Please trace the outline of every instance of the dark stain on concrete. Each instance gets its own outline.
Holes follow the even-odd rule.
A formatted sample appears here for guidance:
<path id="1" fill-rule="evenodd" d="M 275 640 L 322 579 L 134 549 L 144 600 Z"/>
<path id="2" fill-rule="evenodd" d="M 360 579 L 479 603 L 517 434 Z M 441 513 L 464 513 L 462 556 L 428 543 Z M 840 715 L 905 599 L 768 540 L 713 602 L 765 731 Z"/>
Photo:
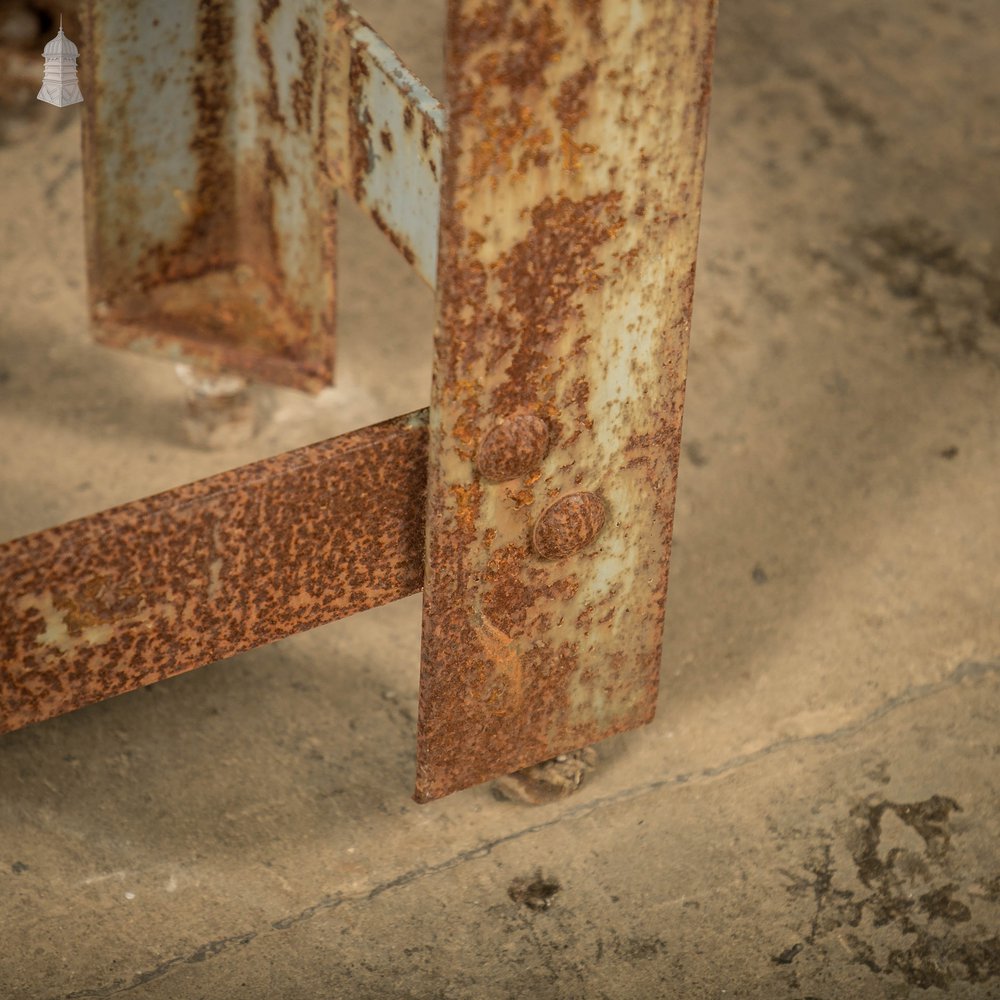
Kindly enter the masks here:
<path id="1" fill-rule="evenodd" d="M 996 268 L 963 252 L 953 239 L 923 218 L 910 219 L 878 225 L 857 234 L 857 246 L 861 261 L 872 271 L 881 277 L 892 296 L 909 304 L 911 317 L 921 333 L 934 339 L 948 355 L 982 359 L 1000 367 L 1000 275 Z"/>
<path id="2" fill-rule="evenodd" d="M 772 67 L 776 67 L 792 81 L 803 81 L 811 85 L 824 111 L 834 126 L 838 140 L 843 141 L 854 130 L 864 147 L 875 153 L 884 153 L 888 142 L 875 114 L 809 61 L 798 56 L 750 26 L 744 25 L 743 29 L 758 51 L 766 51 Z M 803 161 L 809 162 L 832 145 L 833 137 L 830 129 L 814 124 L 810 128 L 802 130 L 809 140 L 809 148 L 804 152 Z"/>
<path id="3" fill-rule="evenodd" d="M 562 888 L 557 878 L 544 876 L 539 869 L 531 876 L 514 878 L 508 889 L 508 896 L 515 902 L 523 905 L 533 910 L 544 910 L 550 907 L 555 896 Z"/>
<path id="4" fill-rule="evenodd" d="M 919 908 L 932 919 L 939 918 L 951 924 L 971 921 L 971 911 L 968 906 L 953 898 L 953 894 L 959 889 L 955 884 L 950 884 L 919 896 Z"/>
<path id="5" fill-rule="evenodd" d="M 780 954 L 772 957 L 772 962 L 779 965 L 787 965 L 792 963 L 794 959 L 802 950 L 804 945 L 801 941 L 783 950 Z"/>
<path id="6" fill-rule="evenodd" d="M 693 441 L 684 441 L 683 448 L 688 463 L 696 467 L 703 467 L 708 464 L 708 458 L 699 442 Z"/>
<path id="7" fill-rule="evenodd" d="M 984 897 L 992 902 L 1000 903 L 1000 874 L 984 882 L 983 891 Z"/>
<path id="8" fill-rule="evenodd" d="M 841 125 L 855 126 L 859 131 L 866 146 L 873 151 L 881 152 L 886 144 L 886 138 L 879 127 L 876 117 L 855 100 L 850 97 L 831 80 L 821 75 L 811 67 L 806 67 L 806 75 L 816 86 L 825 111 L 837 123 Z"/>
<path id="9" fill-rule="evenodd" d="M 902 805 L 886 801 L 860 804 L 851 809 L 851 816 L 855 820 L 856 838 L 852 851 L 858 875 L 863 884 L 868 887 L 884 882 L 894 871 L 900 855 L 896 849 L 890 850 L 884 858 L 880 855 L 881 827 L 884 814 L 892 811 L 907 825 L 914 829 L 924 841 L 928 857 L 941 859 L 950 846 L 949 819 L 952 812 L 961 811 L 958 803 L 952 799 L 936 795 L 923 802 Z"/>
<path id="10" fill-rule="evenodd" d="M 925 800 L 901 804 L 873 796 L 851 808 L 846 843 L 858 883 L 868 892 L 858 891 L 852 879 L 837 872 L 833 843 L 822 843 L 803 864 L 806 876 L 785 871 L 790 896 L 813 899 L 814 908 L 800 948 L 793 946 L 771 960 L 785 965 L 807 946 L 822 945 L 827 937 L 849 948 L 852 961 L 879 976 L 900 980 L 911 988 L 948 990 L 955 983 L 983 984 L 1000 978 L 1000 935 L 985 936 L 1000 923 L 1000 913 L 994 911 L 983 920 L 982 909 L 1000 901 L 1000 891 L 991 896 L 990 885 L 1000 890 L 1000 875 L 977 881 L 971 873 L 957 871 L 951 848 L 953 815 L 961 811 L 959 804 L 947 795 L 933 795 Z M 922 840 L 922 850 L 905 838 L 894 844 L 884 822 L 893 816 Z M 973 920 L 973 886 L 983 890 L 974 895 L 981 912 Z"/>

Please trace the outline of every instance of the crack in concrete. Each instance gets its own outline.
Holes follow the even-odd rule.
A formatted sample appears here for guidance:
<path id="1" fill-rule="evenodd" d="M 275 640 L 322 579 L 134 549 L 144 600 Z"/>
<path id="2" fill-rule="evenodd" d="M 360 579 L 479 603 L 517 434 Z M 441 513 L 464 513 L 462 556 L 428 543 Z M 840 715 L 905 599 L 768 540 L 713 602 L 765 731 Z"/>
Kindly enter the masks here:
<path id="1" fill-rule="evenodd" d="M 673 786 L 721 777 L 792 747 L 813 744 L 829 744 L 857 734 L 895 711 L 971 680 L 975 681 L 1000 673 L 1000 659 L 988 661 L 964 661 L 942 680 L 909 687 L 860 718 L 831 731 L 783 738 L 749 753 L 738 755 L 718 765 L 654 780 L 576 805 L 547 820 L 517 830 L 433 864 L 414 868 L 363 892 L 327 895 L 303 910 L 272 922 L 267 929 L 231 935 L 206 942 L 190 953 L 173 957 L 136 975 L 130 982 L 117 981 L 104 986 L 65 994 L 60 1000 L 96 1000 L 122 994 L 161 978 L 180 966 L 196 964 L 237 948 L 246 946 L 256 939 L 287 930 L 312 918 L 317 914 L 351 903 L 370 902 L 387 892 L 406 886 L 420 879 L 450 870 L 461 864 L 488 856 L 498 847 L 566 821 L 587 817 L 598 810 Z"/>

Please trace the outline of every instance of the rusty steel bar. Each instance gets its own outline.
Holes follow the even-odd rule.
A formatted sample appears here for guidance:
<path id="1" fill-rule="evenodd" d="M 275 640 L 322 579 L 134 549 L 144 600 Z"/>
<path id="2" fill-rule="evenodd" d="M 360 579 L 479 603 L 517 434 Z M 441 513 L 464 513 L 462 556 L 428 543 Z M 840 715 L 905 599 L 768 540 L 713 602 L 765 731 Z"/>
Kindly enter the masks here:
<path id="1" fill-rule="evenodd" d="M 317 390 L 331 382 L 333 361 L 336 186 L 346 143 L 342 102 L 346 101 L 349 51 L 344 41 L 347 16 L 338 5 L 319 0 L 243 3 L 231 0 L 88 0 L 83 8 L 82 69 L 90 87 L 84 107 L 83 154 L 90 309 L 97 339 L 108 345 L 125 346 L 302 389 Z"/>
<path id="2" fill-rule="evenodd" d="M 426 409 L 0 545 L 0 734 L 413 593 L 421 589 L 427 449 Z"/>
<path id="3" fill-rule="evenodd" d="M 433 287 L 436 278 L 440 200 L 441 146 L 444 123 L 444 109 L 417 78 L 401 63 L 397 55 L 363 20 L 353 14 L 348 30 L 352 53 L 350 66 L 348 113 L 349 121 L 348 190 L 424 280 Z"/>
<path id="4" fill-rule="evenodd" d="M 423 802 L 650 721 L 655 709 L 694 274 L 715 16 L 715 0 L 550 0 L 546 3 L 449 0 L 446 44 L 448 131 L 445 142 L 434 381 L 431 407 L 427 535 L 416 798 Z"/>

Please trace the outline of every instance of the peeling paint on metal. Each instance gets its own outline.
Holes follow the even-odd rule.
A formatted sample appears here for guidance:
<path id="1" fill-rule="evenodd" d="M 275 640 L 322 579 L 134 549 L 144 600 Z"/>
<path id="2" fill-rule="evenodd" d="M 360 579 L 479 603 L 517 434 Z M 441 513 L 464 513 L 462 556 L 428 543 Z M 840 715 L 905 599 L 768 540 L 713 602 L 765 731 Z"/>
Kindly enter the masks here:
<path id="1" fill-rule="evenodd" d="M 437 272 L 438 230 L 440 205 L 441 139 L 445 126 L 444 109 L 421 82 L 403 65 L 394 51 L 356 14 L 349 28 L 352 49 L 349 104 L 351 177 L 348 187 L 357 202 L 370 216 L 425 281 L 433 288 Z"/>
<path id="2" fill-rule="evenodd" d="M 693 285 L 715 14 L 715 0 L 639 0 L 627 5 L 610 0 L 450 0 L 446 52 L 448 129 L 442 202 L 435 371 L 431 410 L 428 517 L 416 798 L 425 801 L 557 755 L 649 721 L 655 708 Z M 509 481 L 496 482 L 476 466 L 492 428 L 521 412 L 544 419 L 551 437 L 543 461 Z"/>
<path id="3" fill-rule="evenodd" d="M 333 361 L 336 180 L 337 137 L 328 135 L 327 93 L 334 91 L 346 99 L 346 61 L 337 54 L 347 16 L 319 0 L 249 3 L 232 0 L 112 0 L 85 4 L 86 45 L 82 52 L 94 96 L 84 104 L 85 211 L 92 320 L 98 340 L 235 372 L 256 379 L 314 391 L 331 382 Z"/>

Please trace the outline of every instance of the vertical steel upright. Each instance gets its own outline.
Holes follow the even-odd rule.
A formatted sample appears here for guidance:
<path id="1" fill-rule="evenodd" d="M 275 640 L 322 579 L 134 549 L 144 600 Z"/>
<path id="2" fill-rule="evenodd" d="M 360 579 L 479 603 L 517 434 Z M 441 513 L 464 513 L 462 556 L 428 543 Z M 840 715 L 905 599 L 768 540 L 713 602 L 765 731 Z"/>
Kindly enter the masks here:
<path id="1" fill-rule="evenodd" d="M 430 443 L 417 798 L 429 799 L 647 722 L 655 710 L 694 276 L 716 8 L 711 0 L 449 0 L 445 48 L 448 124 L 445 145 Z"/>

